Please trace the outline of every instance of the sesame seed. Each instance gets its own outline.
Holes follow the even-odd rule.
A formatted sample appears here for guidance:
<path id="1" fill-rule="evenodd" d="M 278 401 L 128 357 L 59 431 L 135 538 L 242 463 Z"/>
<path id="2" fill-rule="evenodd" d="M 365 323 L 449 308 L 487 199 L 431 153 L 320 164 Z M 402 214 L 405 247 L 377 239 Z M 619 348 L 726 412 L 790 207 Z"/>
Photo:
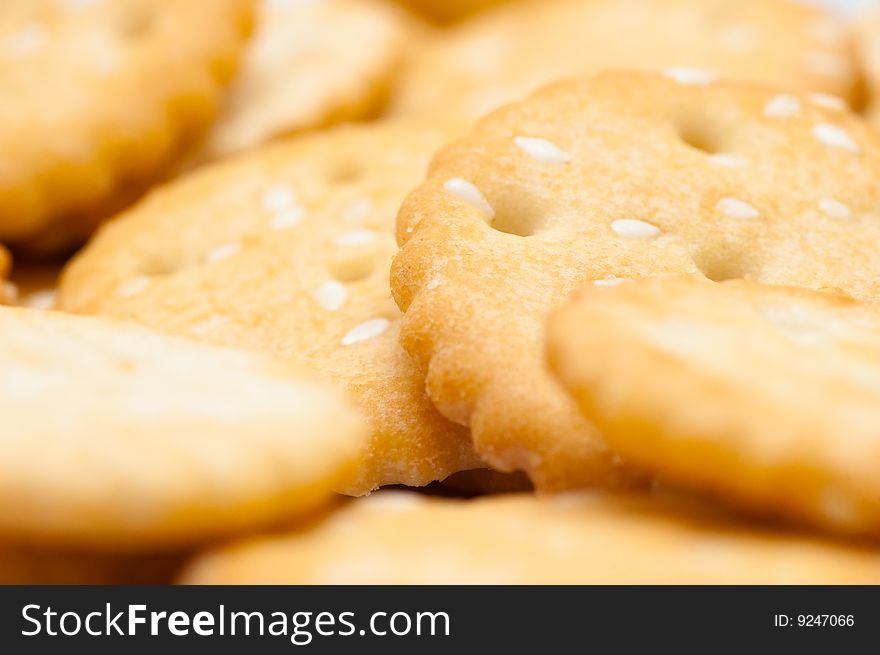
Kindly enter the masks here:
<path id="1" fill-rule="evenodd" d="M 270 223 L 270 228 L 274 230 L 281 230 L 290 228 L 300 223 L 305 218 L 305 210 L 300 207 L 295 207 L 291 209 L 277 214 L 272 219 Z"/>
<path id="2" fill-rule="evenodd" d="M 846 131 L 834 125 L 826 123 L 819 123 L 813 127 L 812 131 L 815 138 L 825 145 L 830 147 L 842 149 L 855 153 L 861 152 L 859 146 Z"/>
<path id="3" fill-rule="evenodd" d="M 707 70 L 692 68 L 668 68 L 663 71 L 664 75 L 677 83 L 685 85 L 705 85 L 714 82 L 717 78 L 716 74 Z"/>
<path id="4" fill-rule="evenodd" d="M 343 338 L 341 342 L 342 346 L 348 346 L 374 338 L 385 332 L 390 325 L 389 319 L 381 318 L 375 318 L 362 323 L 351 329 Z"/>
<path id="5" fill-rule="evenodd" d="M 548 140 L 540 138 L 519 136 L 514 139 L 515 144 L 523 151 L 534 159 L 543 163 L 554 164 L 564 164 L 570 162 L 572 158 L 571 155 L 561 149 L 555 144 Z"/>
<path id="6" fill-rule="evenodd" d="M 221 315 L 217 315 L 213 315 L 194 324 L 189 330 L 189 334 L 200 335 L 211 335 L 230 322 L 229 316 Z"/>
<path id="7" fill-rule="evenodd" d="M 368 198 L 363 198 L 353 203 L 347 207 L 343 214 L 343 220 L 347 223 L 358 223 L 367 218 L 374 208 L 374 202 Z"/>
<path id="8" fill-rule="evenodd" d="M 337 281 L 329 280 L 320 285 L 314 292 L 314 296 L 319 305 L 327 311 L 336 311 L 343 306 L 348 297 L 348 292 L 345 286 Z"/>
<path id="9" fill-rule="evenodd" d="M 611 228 L 617 235 L 625 238 L 645 240 L 655 238 L 661 234 L 661 230 L 657 227 L 649 223 L 635 219 L 619 219 L 611 223 Z"/>
<path id="10" fill-rule="evenodd" d="M 446 181 L 443 188 L 450 194 L 460 200 L 469 204 L 490 217 L 494 217 L 494 210 L 478 188 L 470 182 L 461 178 L 453 178 Z"/>
<path id="11" fill-rule="evenodd" d="M 784 94 L 773 97 L 765 106 L 764 111 L 764 115 L 769 118 L 789 118 L 795 116 L 801 112 L 801 105 L 800 101 L 796 96 Z"/>
<path id="12" fill-rule="evenodd" d="M 205 261 L 210 263 L 222 261 L 237 254 L 241 249 L 239 245 L 234 243 L 232 244 L 225 244 L 215 248 L 207 253 L 205 257 Z"/>
<path id="13" fill-rule="evenodd" d="M 760 212 L 752 205 L 739 199 L 730 197 L 725 197 L 718 201 L 716 207 L 719 212 L 730 218 L 749 220 L 759 218 Z"/>
<path id="14" fill-rule="evenodd" d="M 845 110 L 849 107 L 844 100 L 838 96 L 822 93 L 813 93 L 808 96 L 812 103 L 820 107 L 833 110 Z"/>
<path id="15" fill-rule="evenodd" d="M 275 185 L 267 190 L 262 197 L 263 208 L 270 213 L 277 214 L 288 211 L 294 207 L 296 200 L 296 196 L 293 190 L 289 186 L 283 185 Z"/>
<path id="16" fill-rule="evenodd" d="M 7 52 L 14 57 L 24 57 L 34 53 L 45 45 L 48 39 L 45 29 L 40 25 L 35 23 L 27 26 L 16 32 L 8 36 L 4 41 L 4 45 Z"/>
<path id="17" fill-rule="evenodd" d="M 334 244 L 339 247 L 348 247 L 371 244 L 377 239 L 377 234 L 369 230 L 354 230 L 337 236 L 334 240 Z"/>
<path id="18" fill-rule="evenodd" d="M 719 40 L 722 46 L 730 51 L 740 53 L 746 52 L 753 49 L 757 42 L 757 35 L 755 29 L 748 25 L 732 25 L 724 30 L 719 36 Z"/>
<path id="19" fill-rule="evenodd" d="M 831 197 L 822 197 L 819 201 L 819 208 L 828 217 L 839 220 L 846 220 L 852 218 L 853 214 L 851 208 L 847 205 Z"/>
<path id="20" fill-rule="evenodd" d="M 835 54 L 822 52 L 814 52 L 807 55 L 806 63 L 808 68 L 815 73 L 828 77 L 844 77 L 848 75 L 850 68 L 846 60 Z"/>
<path id="21" fill-rule="evenodd" d="M 627 278 L 611 277 L 610 278 L 594 280 L 593 285 L 597 287 L 615 287 L 620 285 L 627 281 Z"/>
<path id="22" fill-rule="evenodd" d="M 720 153 L 709 155 L 708 160 L 715 165 L 727 168 L 744 168 L 750 163 L 745 158 L 735 155 Z"/>
<path id="23" fill-rule="evenodd" d="M 147 288 L 150 282 L 150 278 L 146 276 L 137 276 L 121 283 L 116 289 L 116 295 L 122 297 L 130 297 L 139 294 Z"/>

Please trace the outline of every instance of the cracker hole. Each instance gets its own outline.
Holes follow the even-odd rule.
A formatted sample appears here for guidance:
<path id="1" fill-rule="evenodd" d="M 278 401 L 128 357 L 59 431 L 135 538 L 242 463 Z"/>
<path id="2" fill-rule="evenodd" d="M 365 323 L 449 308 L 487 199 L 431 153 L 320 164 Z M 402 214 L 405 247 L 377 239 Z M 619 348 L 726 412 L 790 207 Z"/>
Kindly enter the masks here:
<path id="1" fill-rule="evenodd" d="M 154 29 L 156 22 L 156 16 L 155 12 L 147 8 L 135 11 L 129 15 L 125 16 L 121 28 L 122 35 L 127 39 L 139 39 L 147 36 Z"/>
<path id="2" fill-rule="evenodd" d="M 723 250 L 703 253 L 693 258 L 696 266 L 705 277 L 715 282 L 721 282 L 744 279 L 748 277 L 751 269 L 744 256 L 736 256 L 738 254 Z"/>
<path id="3" fill-rule="evenodd" d="M 539 206 L 531 197 L 521 197 L 514 200 L 505 196 L 501 196 L 495 200 L 494 208 L 495 213 L 489 224 L 494 230 L 521 237 L 529 237 L 535 235 L 544 228 L 546 223 L 545 210 Z"/>
<path id="4" fill-rule="evenodd" d="M 187 267 L 188 263 L 179 259 L 175 259 L 159 257 L 155 257 L 144 262 L 140 267 L 138 274 L 143 276 L 154 277 L 169 276 L 174 274 Z"/>
<path id="5" fill-rule="evenodd" d="M 498 231 L 518 236 L 525 237 L 534 235 L 536 231 L 535 223 L 526 217 L 513 215 L 496 215 L 495 219 L 491 222 L 491 227 Z"/>
<path id="6" fill-rule="evenodd" d="M 363 177 L 364 171 L 360 164 L 352 161 L 339 163 L 328 169 L 326 175 L 329 182 L 334 185 L 349 185 L 354 183 Z"/>
<path id="7" fill-rule="evenodd" d="M 716 154 L 724 151 L 724 145 L 717 131 L 711 125 L 700 119 L 689 119 L 680 122 L 677 127 L 677 131 L 680 139 L 689 147 L 708 154 Z"/>
<path id="8" fill-rule="evenodd" d="M 369 277 L 377 269 L 377 263 L 375 255 L 365 253 L 360 255 L 337 258 L 329 262 L 328 269 L 333 279 L 342 283 L 348 284 L 360 281 Z"/>

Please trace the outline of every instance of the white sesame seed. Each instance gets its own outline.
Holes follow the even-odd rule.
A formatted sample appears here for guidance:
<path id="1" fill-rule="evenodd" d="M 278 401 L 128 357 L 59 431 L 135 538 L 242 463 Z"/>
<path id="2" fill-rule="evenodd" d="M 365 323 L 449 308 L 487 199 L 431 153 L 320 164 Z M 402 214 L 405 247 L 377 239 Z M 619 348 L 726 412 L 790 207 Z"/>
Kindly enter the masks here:
<path id="1" fill-rule="evenodd" d="M 677 83 L 685 85 L 705 85 L 713 82 L 717 79 L 717 75 L 713 72 L 701 69 L 691 68 L 668 68 L 663 71 L 664 75 Z"/>
<path id="2" fill-rule="evenodd" d="M 434 276 L 426 285 L 426 289 L 431 290 L 438 288 L 441 284 L 441 278 L 438 276 Z"/>
<path id="3" fill-rule="evenodd" d="M 368 198 L 363 198 L 354 202 L 346 208 L 343 214 L 343 220 L 347 223 L 358 223 L 367 218 L 374 208 L 374 202 Z"/>
<path id="4" fill-rule="evenodd" d="M 753 49 L 757 42 L 757 34 L 754 28 L 748 25 L 733 25 L 723 30 L 719 36 L 719 40 L 722 46 L 730 51 L 740 53 L 746 52 Z"/>
<path id="5" fill-rule="evenodd" d="M 611 222 L 611 228 L 617 235 L 625 238 L 646 240 L 655 238 L 661 234 L 661 230 L 657 227 L 649 223 L 635 219 L 620 219 Z"/>
<path id="6" fill-rule="evenodd" d="M 809 29 L 812 34 L 813 38 L 823 45 L 832 46 L 839 45 L 842 40 L 846 37 L 848 29 L 839 21 L 824 16 L 813 22 Z"/>
<path id="7" fill-rule="evenodd" d="M 233 256 L 242 250 L 238 244 L 230 243 L 232 244 L 225 244 L 215 248 L 207 253 L 204 258 L 206 262 L 212 263 L 221 261 Z"/>
<path id="8" fill-rule="evenodd" d="M 731 197 L 725 197 L 718 201 L 716 207 L 719 212 L 730 218 L 748 220 L 759 219 L 760 213 L 753 205 L 739 199 Z"/>
<path id="9" fill-rule="evenodd" d="M 146 276 L 137 276 L 123 282 L 117 287 L 115 292 L 117 296 L 124 297 L 130 297 L 140 293 L 147 288 L 150 282 L 150 278 Z"/>
<path id="10" fill-rule="evenodd" d="M 720 153 L 709 155 L 708 160 L 715 165 L 727 168 L 744 168 L 750 163 L 745 158 L 735 155 Z"/>
<path id="11" fill-rule="evenodd" d="M 43 47 L 48 39 L 45 29 L 40 25 L 35 23 L 27 26 L 16 32 L 6 37 L 4 44 L 4 48 L 8 53 L 14 57 L 24 57 L 32 54 Z"/>
<path id="12" fill-rule="evenodd" d="M 828 77 L 844 77 L 848 75 L 850 68 L 846 60 L 835 54 L 822 52 L 814 52 L 807 55 L 806 63 L 808 68 L 815 73 Z"/>
<path id="13" fill-rule="evenodd" d="M 65 9 L 75 11 L 86 8 L 97 4 L 102 0 L 64 0 L 63 4 Z"/>
<path id="14" fill-rule="evenodd" d="M 376 318 L 364 322 L 351 329 L 343 338 L 341 342 L 342 346 L 348 346 L 353 344 L 371 339 L 385 332 L 390 325 L 389 319 L 381 318 Z"/>
<path id="15" fill-rule="evenodd" d="M 765 106 L 764 111 L 764 115 L 769 118 L 789 118 L 795 116 L 801 112 L 801 104 L 799 99 L 792 95 L 784 94 L 773 97 Z"/>
<path id="16" fill-rule="evenodd" d="M 515 144 L 523 151 L 534 159 L 543 163 L 554 164 L 564 164 L 570 162 L 572 158 L 571 155 L 561 149 L 555 144 L 548 140 L 541 138 L 519 136 L 514 139 Z"/>
<path id="17" fill-rule="evenodd" d="M 615 287 L 620 285 L 627 281 L 627 278 L 611 277 L 610 278 L 594 280 L 592 285 L 599 287 Z"/>
<path id="18" fill-rule="evenodd" d="M 478 188 L 470 182 L 461 178 L 453 178 L 448 180 L 444 184 L 444 189 L 450 194 L 458 199 L 467 203 L 485 214 L 490 218 L 494 217 L 494 210 Z"/>
<path id="19" fill-rule="evenodd" d="M 829 217 L 834 219 L 841 220 L 851 219 L 853 215 L 851 208 L 847 205 L 831 197 L 822 197 L 819 201 L 819 207 L 822 212 Z"/>
<path id="20" fill-rule="evenodd" d="M 342 307 L 348 298 L 348 290 L 344 285 L 337 281 L 329 280 L 320 285 L 314 292 L 314 296 L 319 305 L 327 311 L 336 311 Z"/>
<path id="21" fill-rule="evenodd" d="M 819 123 L 813 127 L 812 131 L 815 138 L 827 146 L 846 150 L 855 153 L 861 152 L 859 146 L 846 131 L 841 128 L 831 124 L 825 123 Z"/>
<path id="22" fill-rule="evenodd" d="M 189 333 L 196 335 L 210 335 L 228 323 L 230 319 L 229 316 L 221 315 L 213 315 L 196 323 L 189 329 Z"/>
<path id="23" fill-rule="evenodd" d="M 274 230 L 285 230 L 298 224 L 305 218 L 305 210 L 300 207 L 295 207 L 291 209 L 277 214 L 270 220 L 270 228 Z"/>
<path id="24" fill-rule="evenodd" d="M 813 104 L 827 109 L 836 110 L 845 110 L 849 107 L 844 100 L 838 96 L 822 93 L 813 93 L 808 96 Z"/>
<path id="25" fill-rule="evenodd" d="M 377 234 L 369 230 L 355 230 L 338 235 L 334 240 L 334 244 L 339 247 L 349 247 L 369 244 L 375 242 L 377 238 Z"/>
<path id="26" fill-rule="evenodd" d="M 35 292 L 30 294 L 24 298 L 24 306 L 35 309 L 48 310 L 56 306 L 57 292 L 53 289 L 48 289 Z"/>
<path id="27" fill-rule="evenodd" d="M 296 202 L 296 196 L 293 190 L 288 186 L 279 184 L 268 189 L 264 194 L 262 198 L 263 207 L 267 211 L 274 214 L 278 214 L 288 211 L 293 208 Z"/>

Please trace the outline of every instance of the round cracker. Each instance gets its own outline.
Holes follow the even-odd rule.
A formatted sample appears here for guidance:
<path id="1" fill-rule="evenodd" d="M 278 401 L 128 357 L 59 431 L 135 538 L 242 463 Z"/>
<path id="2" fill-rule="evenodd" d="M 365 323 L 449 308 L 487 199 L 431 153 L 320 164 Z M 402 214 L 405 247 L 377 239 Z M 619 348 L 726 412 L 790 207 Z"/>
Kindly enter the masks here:
<path id="1" fill-rule="evenodd" d="M 442 419 L 425 394 L 423 375 L 397 343 L 400 314 L 391 297 L 388 280 L 390 262 L 397 249 L 393 233 L 396 210 L 407 191 L 421 179 L 431 152 L 446 138 L 445 130 L 412 125 L 351 127 L 304 137 L 200 173 L 172 185 L 105 228 L 63 274 L 58 302 L 63 309 L 132 319 L 160 330 L 267 352 L 302 363 L 348 388 L 372 423 L 372 438 L 356 479 L 343 491 L 359 495 L 385 484 L 423 485 L 482 463 L 471 452 L 467 431 Z"/>
<path id="2" fill-rule="evenodd" d="M 231 75 L 251 24 L 252 0 L 115 0 L 111 2 L 77 2 L 73 0 L 5 0 L 0 7 L 0 97 L 7 100 L 0 104 L 0 239 L 42 253 L 68 248 L 88 235 L 97 222 L 163 174 L 188 143 L 200 135 L 213 118 L 218 97 Z"/>
<path id="3" fill-rule="evenodd" d="M 663 501 L 637 497 L 610 497 L 589 494 L 540 499 L 526 495 L 497 496 L 471 501 L 429 499 L 412 494 L 381 492 L 369 500 L 357 501 L 322 523 L 299 532 L 275 537 L 257 538 L 201 555 L 183 573 L 183 582 L 197 584 L 868 584 L 880 581 L 880 558 L 876 551 L 814 537 L 747 525 L 681 501 Z"/>
<path id="4" fill-rule="evenodd" d="M 477 451 L 496 469 L 528 471 L 538 487 L 551 490 L 605 481 L 616 460 L 550 375 L 543 358 L 543 325 L 551 308 L 587 280 L 610 285 L 620 278 L 691 274 L 718 280 L 746 277 L 769 283 L 814 288 L 835 288 L 862 299 L 880 298 L 880 184 L 880 140 L 856 116 L 805 95 L 779 93 L 759 87 L 727 83 L 686 84 L 657 74 L 620 73 L 560 84 L 485 118 L 469 137 L 442 151 L 434 160 L 428 180 L 404 202 L 398 221 L 398 238 L 404 245 L 392 269 L 392 289 L 404 315 L 402 345 L 424 368 L 432 401 L 446 417 L 471 427 Z"/>
<path id="5" fill-rule="evenodd" d="M 610 288 L 587 287 L 551 320 L 548 349 L 552 365 L 587 416 L 598 425 L 609 444 L 632 462 L 661 473 L 667 482 L 678 481 L 706 489 L 763 512 L 774 512 L 834 529 L 880 535 L 880 439 L 875 428 L 880 418 L 880 309 L 830 294 L 738 281 L 718 285 L 695 279 L 638 280 Z"/>
<path id="6" fill-rule="evenodd" d="M 207 158 L 216 158 L 251 148 L 271 139 L 309 129 L 364 117 L 377 112 L 387 98 L 388 90 L 401 65 L 411 21 L 393 7 L 377 0 L 328 0 L 320 2 L 291 2 L 287 0 L 262 0 L 262 10 L 256 34 L 218 122 L 212 131 L 202 155 Z"/>
<path id="7" fill-rule="evenodd" d="M 697 75 L 702 69 L 726 78 L 766 83 L 796 90 L 822 92 L 855 101 L 859 78 L 850 36 L 843 23 L 823 13 L 821 9 L 781 0 L 533 0 L 500 7 L 478 16 L 437 39 L 416 53 L 403 79 L 395 105 L 396 114 L 477 117 L 510 101 L 518 100 L 552 81 L 610 70 L 680 68 L 683 75 Z"/>
<path id="8" fill-rule="evenodd" d="M 361 420 L 336 391 L 296 375 L 289 366 L 255 355 L 158 335 L 136 326 L 37 310 L 3 307 L 0 311 L 0 410 L 4 426 L 0 440 L 0 533 L 8 541 L 96 549 L 134 549 L 171 548 L 266 525 L 308 511 L 329 499 L 331 487 L 347 478 L 363 444 Z"/>

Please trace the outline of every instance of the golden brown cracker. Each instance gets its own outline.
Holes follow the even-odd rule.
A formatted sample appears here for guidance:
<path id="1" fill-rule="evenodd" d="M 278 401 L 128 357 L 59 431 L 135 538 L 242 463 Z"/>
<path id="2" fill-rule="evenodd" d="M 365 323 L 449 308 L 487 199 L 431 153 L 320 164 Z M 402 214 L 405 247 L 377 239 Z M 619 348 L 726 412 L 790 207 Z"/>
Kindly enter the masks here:
<path id="1" fill-rule="evenodd" d="M 200 555 L 183 573 L 183 582 L 194 584 L 871 584 L 880 580 L 880 557 L 875 550 L 766 527 L 748 525 L 694 506 L 640 497 L 619 497 L 584 494 L 540 499 L 527 495 L 498 496 L 470 501 L 430 499 L 412 494 L 381 492 L 372 498 L 356 501 L 322 523 L 298 532 L 271 537 L 257 537 Z"/>
<path id="2" fill-rule="evenodd" d="M 634 280 L 614 287 L 587 286 L 551 320 L 548 339 L 551 364 L 583 410 L 613 448 L 634 463 L 662 474 L 666 482 L 696 486 L 763 513 L 773 513 L 848 532 L 880 534 L 880 481 L 877 476 L 880 442 L 875 428 L 880 416 L 880 309 L 825 293 L 741 281 L 718 284 L 696 279 Z"/>
<path id="3" fill-rule="evenodd" d="M 361 419 L 338 391 L 303 377 L 288 365 L 256 355 L 152 333 L 139 326 L 59 313 L 18 308 L 0 308 L 0 413 L 3 425 L 0 447 L 0 542 L 25 543 L 50 548 L 137 552 L 177 548 L 289 519 L 328 502 L 331 488 L 347 479 L 364 443 Z"/>
<path id="4" fill-rule="evenodd" d="M 388 266 L 397 249 L 393 233 L 394 216 L 403 197 L 422 176 L 431 152 L 445 140 L 446 130 L 419 125 L 351 127 L 303 137 L 195 175 L 167 188 L 105 228 L 64 273 L 59 300 L 63 309 L 132 319 L 160 330 L 263 351 L 304 364 L 348 388 L 372 423 L 372 438 L 356 480 L 342 490 L 359 495 L 385 484 L 423 485 L 460 470 L 482 465 L 471 451 L 467 431 L 442 419 L 425 393 L 423 375 L 398 345 L 399 313 L 389 293 Z"/>
<path id="5" fill-rule="evenodd" d="M 818 9 L 787 0 L 545 0 L 532 0 L 503 6 L 478 16 L 442 35 L 416 53 L 402 81 L 394 109 L 399 115 L 429 115 L 477 117 L 510 101 L 519 100 L 551 81 L 611 70 L 681 68 L 684 74 L 692 74 L 694 69 L 707 70 L 724 78 L 765 83 L 799 91 L 816 91 L 856 101 L 859 77 L 852 44 L 846 25 Z"/>
<path id="6" fill-rule="evenodd" d="M 554 489 L 606 482 L 616 475 L 615 457 L 550 375 L 543 358 L 545 320 L 550 310 L 582 283 L 613 284 L 617 279 L 687 274 L 718 280 L 738 278 L 817 289 L 834 287 L 862 300 L 880 297 L 880 222 L 876 219 L 880 198 L 880 142 L 872 130 L 851 113 L 814 96 L 779 92 L 754 86 L 622 72 L 559 84 L 485 118 L 469 136 L 437 154 L 427 181 L 405 201 L 398 219 L 398 237 L 403 246 L 392 269 L 392 290 L 405 315 L 401 333 L 403 346 L 424 368 L 432 401 L 445 416 L 472 429 L 476 450 L 494 469 L 528 471 L 538 488 Z"/>
<path id="7" fill-rule="evenodd" d="M 61 250 L 79 242 L 123 199 L 134 195 L 161 175 L 184 148 L 199 136 L 212 120 L 222 89 L 231 76 L 251 23 L 252 0 L 119 0 L 87 3 L 61 0 L 4 0 L 0 9 L 0 97 L 7 99 L 0 104 L 0 239 L 24 249 L 43 253 Z"/>
<path id="8" fill-rule="evenodd" d="M 216 158 L 252 148 L 272 139 L 335 123 L 362 118 L 376 112 L 383 104 L 402 63 L 411 21 L 389 4 L 379 0 L 337 0 L 294 2 L 287 0 L 263 0 L 257 30 L 218 122 L 212 130 L 201 157 Z"/>

